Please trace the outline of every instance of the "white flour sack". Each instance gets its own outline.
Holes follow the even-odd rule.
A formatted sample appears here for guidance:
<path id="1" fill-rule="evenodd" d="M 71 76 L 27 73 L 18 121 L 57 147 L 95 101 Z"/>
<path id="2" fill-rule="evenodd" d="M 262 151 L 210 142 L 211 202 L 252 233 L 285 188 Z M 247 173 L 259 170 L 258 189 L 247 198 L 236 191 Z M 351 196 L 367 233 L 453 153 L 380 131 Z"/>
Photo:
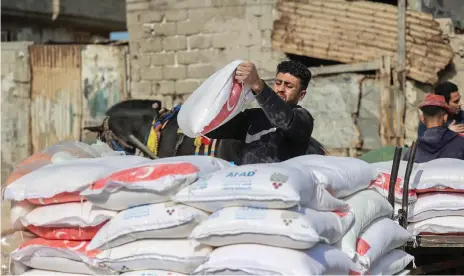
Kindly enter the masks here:
<path id="1" fill-rule="evenodd" d="M 445 192 L 464 192 L 464 160 L 445 158 L 440 158 L 425 163 L 421 163 L 413 173 L 411 176 L 411 189 L 415 189 L 417 193 L 434 192 L 432 191 Z"/>
<path id="2" fill-rule="evenodd" d="M 122 211 L 109 222 L 100 229 L 87 247 L 87 250 L 99 249 L 107 249 L 140 239 L 146 239 L 155 238 L 159 239 L 166 238 L 187 238 L 198 223 L 208 217 L 207 213 L 189 206 L 178 204 L 176 205 L 169 202 L 165 203 L 160 203 L 135 207 Z"/>
<path id="3" fill-rule="evenodd" d="M 11 208 L 9 212 L 9 216 L 11 228 L 11 230 L 23 230 L 25 229 L 23 224 L 22 223 L 21 219 L 33 210 L 34 210 L 35 206 L 28 202 L 27 200 L 22 200 L 24 201 L 11 201 L 10 203 Z M 7 225 L 3 225 L 3 219 L 4 219 L 2 216 L 2 233 L 5 226 L 5 229 Z M 4 206 L 3 201 L 2 204 L 2 212 L 4 207 L 5 208 L 9 208 L 8 206 Z M 3 213 L 2 214 L 3 217 Z"/>
<path id="4" fill-rule="evenodd" d="M 187 274 L 183 274 L 170 271 L 160 270 L 141 270 L 137 271 L 133 271 L 120 274 L 120 275 L 127 276 L 187 276 Z"/>
<path id="5" fill-rule="evenodd" d="M 368 275 L 395 275 L 400 272 L 404 270 L 410 263 L 414 261 L 414 257 L 407 253 L 402 250 L 394 249 L 378 259 L 378 260 L 374 262 L 368 272 Z"/>
<path id="6" fill-rule="evenodd" d="M 319 244 L 312 248 L 306 251 L 302 251 L 289 249 L 256 244 L 236 244 L 217 248 L 211 254 L 208 261 L 197 268 L 192 274 L 197 275 L 209 275 L 216 274 L 229 275 L 233 274 L 240 275 L 312 275 L 359 275 L 359 267 L 341 251 L 329 245 Z"/>
<path id="7" fill-rule="evenodd" d="M 22 223 L 26 226 L 28 230 L 41 237 L 47 239 L 74 240 L 88 240 L 92 239 L 99 229 L 107 222 L 117 214 L 116 212 L 99 208 L 88 202 L 83 203 L 65 203 L 38 207 L 21 219 Z"/>
<path id="8" fill-rule="evenodd" d="M 408 241 L 412 240 L 412 236 L 409 232 L 391 219 L 386 217 L 374 220 L 364 231 L 357 240 L 357 248 L 356 246 L 358 262 L 365 267 L 368 268 L 380 258 L 388 252 L 403 245 Z"/>
<path id="9" fill-rule="evenodd" d="M 302 166 L 304 170 L 310 170 L 315 176 L 317 184 L 322 185 L 329 193 L 338 198 L 348 196 L 356 192 L 367 188 L 377 177 L 377 175 L 373 173 L 372 167 L 366 162 L 357 158 L 314 155 L 306 155 L 293 158 L 283 162 L 295 166 Z"/>
<path id="10" fill-rule="evenodd" d="M 213 172 L 232 167 L 235 166 L 225 160 L 218 158 L 209 156 L 199 155 L 188 155 L 184 156 L 180 156 L 161 158 L 149 162 L 151 163 L 174 162 L 185 162 L 193 164 L 199 168 L 199 175 L 202 176 Z"/>
<path id="11" fill-rule="evenodd" d="M 181 190 L 177 195 L 173 197 L 173 201 L 183 203 L 209 212 L 213 212 L 224 207 L 239 206 L 265 208 L 284 209 L 293 207 L 298 205 L 318 210 L 338 210 L 346 207 L 346 203 L 333 197 L 321 186 L 315 184 L 313 174 L 309 172 L 304 172 L 300 170 L 284 164 L 272 163 L 274 164 L 257 164 L 234 167 L 213 173 L 200 178 L 200 179 L 191 185 Z"/>
<path id="12" fill-rule="evenodd" d="M 464 193 L 441 193 L 431 193 L 421 194 L 418 199 L 415 203 L 409 206 L 408 211 L 408 222 L 415 222 L 435 217 L 456 216 L 464 216 Z"/>
<path id="13" fill-rule="evenodd" d="M 376 190 L 380 193 L 386 198 L 388 198 L 389 188 L 391 176 L 391 170 L 393 161 L 388 161 L 384 162 L 381 162 L 370 164 L 379 175 L 375 182 L 369 187 Z M 402 202 L 403 195 L 403 191 L 404 177 L 407 165 L 407 161 L 400 161 L 400 165 L 395 186 L 394 193 L 396 202 Z M 415 191 L 410 189 L 408 193 L 409 193 L 408 202 L 409 204 L 415 202 L 417 199 L 417 195 Z M 413 169 L 418 165 L 414 164 Z"/>
<path id="14" fill-rule="evenodd" d="M 139 240 L 106 250 L 96 255 L 91 262 L 94 266 L 103 267 L 115 272 L 124 272 L 149 269 L 166 270 L 187 274 L 191 272 L 207 260 L 209 255 L 212 251 L 211 247 L 189 240 L 179 240 L 175 239 L 163 240 L 147 239 L 145 240 Z"/>
<path id="15" fill-rule="evenodd" d="M 33 270 L 29 270 L 19 275 L 34 276 L 40 276 L 38 275 L 45 276 L 49 275 L 58 276 L 78 276 L 87 275 L 85 274 L 66 273 L 61 272 L 47 271 L 46 270 L 32 269 Z"/>
<path id="16" fill-rule="evenodd" d="M 74 160 L 59 162 L 61 163 L 47 165 L 31 172 L 12 182 L 5 190 L 3 199 L 21 201 L 25 199 L 46 199 L 62 193 L 79 192 L 83 190 L 97 180 L 105 177 L 110 174 L 125 168 L 131 167 L 132 165 L 149 160 L 149 159 L 137 156 L 106 156 L 106 157 L 74 159 Z"/>
<path id="17" fill-rule="evenodd" d="M 337 244 L 337 247 L 346 253 L 350 258 L 354 258 L 356 255 L 356 246 L 357 240 L 363 230 L 373 221 L 378 218 L 385 217 L 391 218 L 393 214 L 393 208 L 385 198 L 377 192 L 373 190 L 365 190 L 356 193 L 344 199 L 350 205 L 351 209 L 354 213 L 355 217 L 355 221 L 353 225 L 350 229 Z"/>
<path id="18" fill-rule="evenodd" d="M 293 210 L 264 209 L 248 207 L 229 207 L 217 211 L 206 220 L 202 222 L 195 228 L 190 237 L 201 243 L 217 247 L 226 245 L 244 243 L 255 243 L 280 247 L 299 249 L 307 249 L 320 242 L 332 244 L 337 241 L 344 235 L 351 225 L 354 220 L 354 216 L 352 212 L 341 213 L 335 212 L 325 212 L 302 208 L 300 212 Z"/>
<path id="19" fill-rule="evenodd" d="M 187 100 L 180 109 L 177 119 L 180 128 L 184 134 L 192 138 L 207 134 L 209 132 L 219 127 L 231 119 L 239 113 L 247 102 L 251 101 L 254 97 L 250 88 L 242 86 L 235 78 L 235 70 L 243 60 L 235 60 L 227 65 L 223 68 L 212 75 L 199 86 Z"/>
<path id="20" fill-rule="evenodd" d="M 188 162 L 174 161 L 158 162 L 145 163 L 123 170 L 117 172 L 96 181 L 84 191 L 80 194 L 86 197 L 89 201 L 104 208 L 115 210 L 120 210 L 149 203 L 157 203 L 166 201 L 182 188 L 188 185 L 197 179 L 199 174 L 200 168 Z M 137 193 L 128 193 L 128 191 L 139 192 L 143 195 L 137 199 Z"/>
<path id="21" fill-rule="evenodd" d="M 456 216 L 451 215 L 443 217 L 436 217 L 412 223 L 408 224 L 407 230 L 415 236 L 420 234 L 423 235 L 437 235 L 441 234 L 456 235 L 456 234 L 460 235 L 464 234 L 464 216 Z"/>
<path id="22" fill-rule="evenodd" d="M 87 274 L 94 274 L 105 275 L 110 274 L 106 271 L 92 267 L 83 262 L 98 252 L 87 251 L 86 253 L 85 248 L 89 243 L 85 241 L 51 240 L 46 240 L 41 238 L 37 238 L 26 242 L 20 247 L 11 253 L 11 258 L 24 264 L 27 266 L 38 269 L 45 270 L 70 273 Z"/>

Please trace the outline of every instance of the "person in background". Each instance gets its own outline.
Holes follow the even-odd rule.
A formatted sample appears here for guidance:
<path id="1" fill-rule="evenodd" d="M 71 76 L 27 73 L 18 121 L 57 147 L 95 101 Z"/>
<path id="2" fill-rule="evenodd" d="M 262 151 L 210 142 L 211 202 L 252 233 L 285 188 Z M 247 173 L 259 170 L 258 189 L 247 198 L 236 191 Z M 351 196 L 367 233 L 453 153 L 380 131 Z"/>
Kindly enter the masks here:
<path id="1" fill-rule="evenodd" d="M 452 131 L 459 133 L 464 133 L 464 112 L 461 107 L 461 96 L 456 85 L 451 82 L 447 81 L 437 85 L 434 91 L 434 94 L 444 96 L 446 102 L 451 110 L 449 115 L 446 124 Z M 426 128 L 424 122 L 419 122 L 418 133 L 418 137 L 422 137 Z"/>
<path id="2" fill-rule="evenodd" d="M 455 113 L 447 104 L 444 96 L 440 95 L 434 95 L 430 94 L 426 96 L 424 103 L 419 106 L 423 113 L 423 122 L 426 127 L 423 136 L 419 137 L 417 144 L 417 149 L 415 159 L 415 163 L 422 163 L 441 158 L 452 158 L 464 160 L 464 136 L 449 129 L 446 125 L 449 120 L 449 114 L 453 114 Z M 404 160 L 408 160 L 410 152 L 410 150 L 408 150 L 403 158 Z"/>
<path id="3" fill-rule="evenodd" d="M 279 64 L 272 89 L 260 78 L 254 64 L 249 61 L 244 61 L 237 67 L 235 76 L 236 80 L 251 88 L 260 107 L 245 110 L 219 128 L 207 134 L 208 138 L 219 139 L 234 139 L 243 141 L 244 145 L 240 154 L 240 165 L 260 163 L 270 163 L 284 161 L 294 157 L 306 154 L 314 125 L 314 119 L 307 110 L 298 105 L 298 102 L 304 98 L 311 76 L 309 69 L 301 63 L 296 61 L 284 61 Z"/>

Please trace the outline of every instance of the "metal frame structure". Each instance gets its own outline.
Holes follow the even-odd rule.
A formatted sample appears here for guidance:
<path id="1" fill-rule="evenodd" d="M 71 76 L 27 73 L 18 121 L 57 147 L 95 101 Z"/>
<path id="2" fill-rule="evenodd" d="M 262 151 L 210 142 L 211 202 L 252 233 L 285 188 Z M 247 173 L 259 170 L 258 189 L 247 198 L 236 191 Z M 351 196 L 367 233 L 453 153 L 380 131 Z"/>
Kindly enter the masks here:
<path id="1" fill-rule="evenodd" d="M 416 268 L 411 270 L 411 275 L 429 274 L 430 273 L 436 274 L 441 271 L 446 271 L 450 269 L 460 269 L 461 276 L 464 273 L 464 236 L 440 235 L 418 235 L 415 242 L 408 242 L 405 247 L 406 251 L 415 256 L 419 256 L 425 260 L 426 265 L 421 265 Z M 410 179 L 414 164 L 417 146 L 417 142 L 413 142 L 411 147 L 404 178 L 402 204 L 397 216 L 399 223 L 403 228 L 407 229 L 407 224 L 409 200 L 409 189 Z M 390 181 L 389 185 L 388 200 L 393 207 L 395 206 L 394 193 L 395 185 L 398 175 L 402 153 L 402 147 L 396 147 L 393 162 Z"/>

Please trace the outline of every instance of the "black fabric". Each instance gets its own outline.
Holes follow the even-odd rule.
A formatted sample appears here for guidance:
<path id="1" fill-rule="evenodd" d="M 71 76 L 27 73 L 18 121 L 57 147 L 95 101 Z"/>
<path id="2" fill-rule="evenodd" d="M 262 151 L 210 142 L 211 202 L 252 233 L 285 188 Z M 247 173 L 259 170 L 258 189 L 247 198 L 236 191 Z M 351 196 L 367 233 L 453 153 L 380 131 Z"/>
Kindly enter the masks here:
<path id="1" fill-rule="evenodd" d="M 428 161 L 440 158 L 452 158 L 464 160 L 464 137 L 450 130 L 446 127 L 433 127 L 425 130 L 424 135 L 418 139 L 417 150 L 415 160 L 415 162 L 420 163 L 428 162 Z M 407 160 L 409 156 L 409 149 L 403 159 Z"/>
<path id="2" fill-rule="evenodd" d="M 240 154 L 240 165 L 248 164 L 280 162 L 298 156 L 306 154 L 309 144 L 314 124 L 314 120 L 310 113 L 305 109 L 297 105 L 289 105 L 281 98 L 269 87 L 266 84 L 263 91 L 255 97 L 261 108 L 247 109 L 219 128 L 207 134 L 206 136 L 215 139 L 234 139 L 241 140 L 245 142 Z M 257 135 L 264 132 L 257 141 L 250 141 L 250 136 Z"/>

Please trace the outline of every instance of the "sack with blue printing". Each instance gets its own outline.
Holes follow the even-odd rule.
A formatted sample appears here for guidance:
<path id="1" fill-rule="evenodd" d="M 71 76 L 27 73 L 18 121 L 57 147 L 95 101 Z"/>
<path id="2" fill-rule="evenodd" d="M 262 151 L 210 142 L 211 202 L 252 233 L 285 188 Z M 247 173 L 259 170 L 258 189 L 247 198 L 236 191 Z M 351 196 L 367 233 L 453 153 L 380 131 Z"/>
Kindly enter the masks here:
<path id="1" fill-rule="evenodd" d="M 193 231 L 189 237 L 203 244 L 211 245 L 215 247 L 234 244 L 247 243 L 254 243 L 294 249 L 307 249 L 314 246 L 319 242 L 331 244 L 337 242 L 348 230 L 354 221 L 354 215 L 351 211 L 345 212 L 331 212 L 317 211 L 306 208 L 302 208 L 298 213 L 297 207 L 290 210 L 266 209 L 247 207 L 229 207 L 217 211 L 206 220 L 202 221 Z"/>
<path id="2" fill-rule="evenodd" d="M 300 206 L 322 211 L 330 211 L 341 210 L 347 208 L 347 203 L 332 196 L 320 185 L 316 184 L 313 173 L 280 163 L 257 164 L 234 167 L 209 174 L 200 178 L 192 184 L 184 188 L 173 197 L 173 201 L 192 206 L 196 208 L 210 212 L 214 212 L 222 208 L 236 206 L 278 209 L 285 209 Z"/>
<path id="3" fill-rule="evenodd" d="M 137 240 L 144 239 L 183 238 L 187 238 L 198 223 L 207 218 L 208 214 L 202 211 L 189 206 L 178 204 L 172 204 L 172 202 L 161 203 L 139 206 L 125 210 L 119 213 L 99 230 L 87 247 L 87 250 L 102 249 L 106 249 L 111 248 Z"/>

